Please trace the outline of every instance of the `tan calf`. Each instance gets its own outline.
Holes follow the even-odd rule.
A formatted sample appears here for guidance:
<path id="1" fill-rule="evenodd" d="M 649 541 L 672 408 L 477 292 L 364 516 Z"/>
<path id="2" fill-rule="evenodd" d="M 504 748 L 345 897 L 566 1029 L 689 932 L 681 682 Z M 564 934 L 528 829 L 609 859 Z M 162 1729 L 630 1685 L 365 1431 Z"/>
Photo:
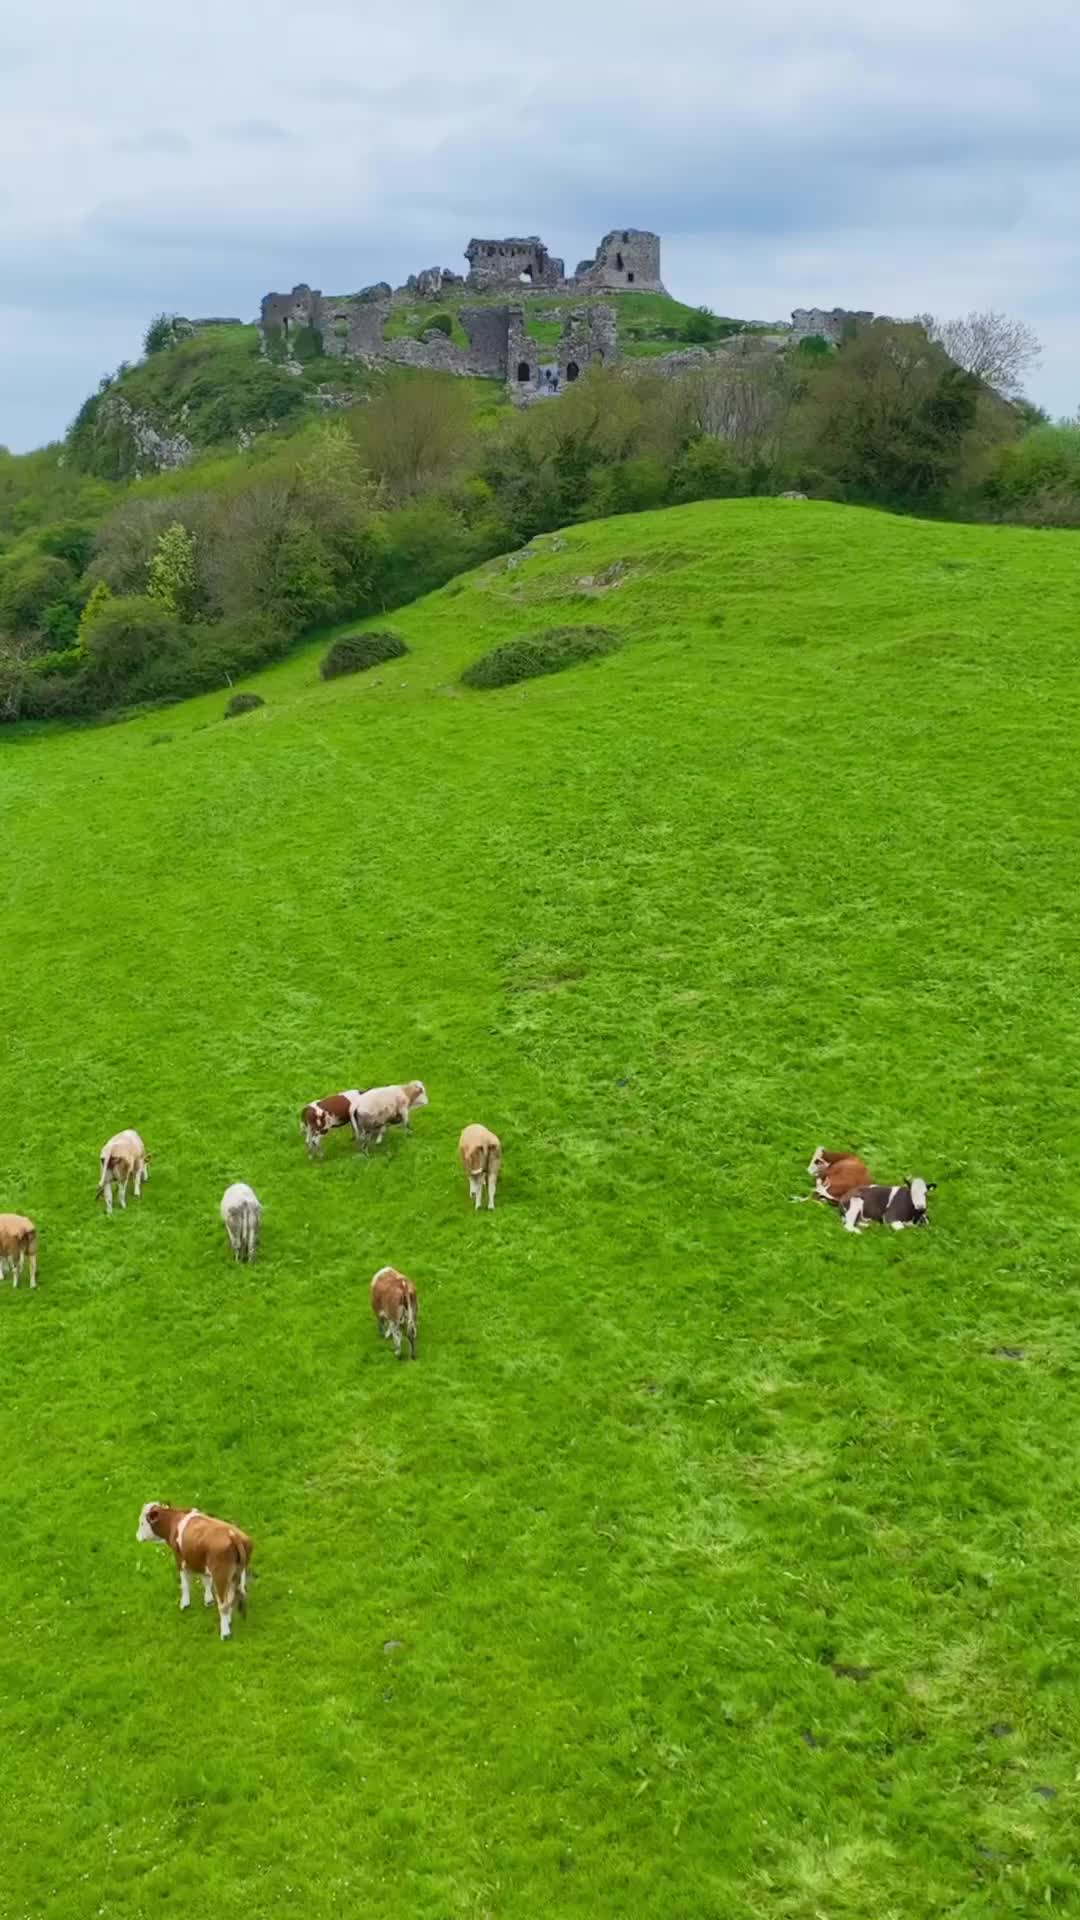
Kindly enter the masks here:
<path id="1" fill-rule="evenodd" d="M 406 1084 L 374 1088 L 357 1095 L 350 1102 L 350 1117 L 357 1144 L 365 1147 L 370 1139 L 377 1146 L 382 1140 L 388 1126 L 399 1124 L 408 1132 L 410 1111 L 430 1104 L 422 1081 L 412 1081 Z"/>
<path id="2" fill-rule="evenodd" d="M 487 1189 L 487 1207 L 494 1211 L 496 1187 L 501 1166 L 502 1152 L 500 1140 L 492 1131 L 480 1124 L 471 1124 L 462 1131 L 459 1144 L 460 1157 L 469 1182 L 470 1193 L 477 1211 L 481 1208 L 485 1184 Z"/>
<path id="3" fill-rule="evenodd" d="M 161 1541 L 172 1548 L 180 1578 L 180 1610 L 190 1607 L 190 1573 L 200 1574 L 204 1583 L 204 1605 L 218 1604 L 221 1639 L 230 1638 L 233 1609 L 247 1613 L 247 1579 L 254 1543 L 246 1533 L 231 1524 L 193 1509 L 181 1509 L 150 1501 L 141 1511 L 136 1537 L 138 1541 Z"/>
<path id="4" fill-rule="evenodd" d="M 126 1209 L 126 1195 L 129 1182 L 133 1180 L 135 1198 L 140 1197 L 141 1187 L 149 1173 L 147 1152 L 140 1136 L 134 1129 L 126 1129 L 112 1137 L 101 1150 L 100 1161 L 101 1175 L 95 1198 L 104 1195 L 107 1214 L 111 1215 L 113 1208 L 113 1187 L 118 1190 L 121 1209 Z"/>
<path id="5" fill-rule="evenodd" d="M 418 1308 L 416 1288 L 411 1280 L 394 1268 L 386 1266 L 375 1274 L 371 1283 L 371 1302 L 383 1338 L 393 1340 L 396 1356 L 401 1357 L 403 1331 L 408 1340 L 412 1358 L 416 1359 L 418 1326 Z"/>
<path id="6" fill-rule="evenodd" d="M 28 1217 L 6 1213 L 0 1215 L 0 1278 L 11 1272 L 13 1286 L 17 1287 L 25 1265 L 29 1265 L 30 1287 L 35 1288 L 37 1284 L 37 1232 L 34 1224 Z"/>

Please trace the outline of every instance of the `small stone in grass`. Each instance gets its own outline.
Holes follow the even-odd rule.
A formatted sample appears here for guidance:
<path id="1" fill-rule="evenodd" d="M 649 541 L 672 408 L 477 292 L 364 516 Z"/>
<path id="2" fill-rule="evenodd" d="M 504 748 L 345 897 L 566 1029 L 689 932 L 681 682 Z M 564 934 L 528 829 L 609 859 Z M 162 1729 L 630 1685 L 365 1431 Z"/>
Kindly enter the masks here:
<path id="1" fill-rule="evenodd" d="M 403 1641 L 396 1639 L 390 1639 L 383 1643 L 383 1650 L 385 1654 L 390 1654 L 403 1647 Z"/>
<path id="2" fill-rule="evenodd" d="M 1026 1350 L 1020 1347 L 1002 1346 L 994 1349 L 994 1357 L 1017 1361 L 1023 1360 L 1026 1356 Z"/>
<path id="3" fill-rule="evenodd" d="M 1007 1737 L 1013 1733 L 1014 1729 L 1010 1723 L 1002 1722 L 997 1722 L 992 1724 L 989 1730 L 991 1736 L 998 1739 Z"/>
<path id="4" fill-rule="evenodd" d="M 849 1679 L 858 1683 L 866 1682 L 872 1677 L 875 1671 L 872 1667 L 833 1662 L 832 1669 L 836 1676 Z"/>
<path id="5" fill-rule="evenodd" d="M 816 1737 L 812 1731 L 807 1729 L 802 1731 L 800 1737 L 808 1748 L 812 1750 L 819 1750 L 823 1748 L 825 1743 Z"/>
<path id="6" fill-rule="evenodd" d="M 1049 1785 L 1043 1784 L 1035 1787 L 1034 1791 L 1037 1796 L 1045 1800 L 1054 1800 L 1057 1796 L 1057 1789 Z"/>

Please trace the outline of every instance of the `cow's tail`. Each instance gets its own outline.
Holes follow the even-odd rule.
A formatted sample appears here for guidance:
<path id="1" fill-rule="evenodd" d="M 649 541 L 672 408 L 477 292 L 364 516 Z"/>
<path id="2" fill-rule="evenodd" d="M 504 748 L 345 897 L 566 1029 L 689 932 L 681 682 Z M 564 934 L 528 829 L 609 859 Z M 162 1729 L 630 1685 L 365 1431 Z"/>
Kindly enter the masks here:
<path id="1" fill-rule="evenodd" d="M 405 1312 L 405 1325 L 412 1357 L 416 1357 L 418 1333 L 418 1322 L 417 1297 L 414 1289 L 410 1289 L 406 1299 Z"/>
<path id="2" fill-rule="evenodd" d="M 243 1211 L 243 1227 L 245 1256 L 248 1261 L 254 1258 L 257 1246 L 259 1220 L 258 1209 L 250 1202 L 246 1202 Z"/>
<path id="3" fill-rule="evenodd" d="M 234 1537 L 231 1544 L 233 1558 L 229 1573 L 226 1604 L 229 1609 L 236 1608 L 242 1615 L 247 1613 L 247 1601 L 242 1578 L 247 1566 L 247 1555 L 243 1544 Z"/>

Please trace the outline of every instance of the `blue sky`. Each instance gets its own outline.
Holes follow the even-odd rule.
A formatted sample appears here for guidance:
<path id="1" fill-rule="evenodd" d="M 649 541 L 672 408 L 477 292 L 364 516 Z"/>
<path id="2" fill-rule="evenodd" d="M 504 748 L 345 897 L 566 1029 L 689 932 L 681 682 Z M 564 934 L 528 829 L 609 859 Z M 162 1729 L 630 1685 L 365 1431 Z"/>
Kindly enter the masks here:
<path id="1" fill-rule="evenodd" d="M 1000 0 L 666 0 L 553 0 L 524 16 L 487 0 L 413 0 L 399 9 L 260 0 L 192 0 L 180 11 L 105 0 L 92 11 L 72 0 L 40 0 L 0 33 L 0 442 L 18 450 L 58 437 L 101 374 L 137 354 L 148 317 L 160 309 L 254 317 L 262 292 L 303 280 L 336 293 L 436 263 L 459 268 L 469 235 L 536 231 L 572 267 L 608 229 L 632 223 L 662 232 L 665 282 L 679 297 L 747 318 L 778 319 L 798 305 L 851 305 L 899 315 L 994 307 L 1031 322 L 1045 346 L 1028 390 L 1055 415 L 1080 407 L 1074 343 L 1080 295 L 1080 115 L 1074 106 L 1080 59 L 1080 7 L 1042 0 L 1019 9 Z"/>

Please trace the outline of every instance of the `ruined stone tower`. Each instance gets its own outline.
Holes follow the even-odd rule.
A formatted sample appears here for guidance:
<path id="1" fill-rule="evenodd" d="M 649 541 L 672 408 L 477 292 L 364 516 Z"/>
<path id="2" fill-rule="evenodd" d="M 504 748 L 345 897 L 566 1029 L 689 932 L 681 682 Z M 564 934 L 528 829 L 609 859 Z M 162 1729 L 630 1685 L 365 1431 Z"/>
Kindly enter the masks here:
<path id="1" fill-rule="evenodd" d="M 645 230 L 623 229 L 610 232 L 602 239 L 593 258 L 579 263 L 573 284 L 583 290 L 665 292 L 660 271 L 660 237 Z"/>

